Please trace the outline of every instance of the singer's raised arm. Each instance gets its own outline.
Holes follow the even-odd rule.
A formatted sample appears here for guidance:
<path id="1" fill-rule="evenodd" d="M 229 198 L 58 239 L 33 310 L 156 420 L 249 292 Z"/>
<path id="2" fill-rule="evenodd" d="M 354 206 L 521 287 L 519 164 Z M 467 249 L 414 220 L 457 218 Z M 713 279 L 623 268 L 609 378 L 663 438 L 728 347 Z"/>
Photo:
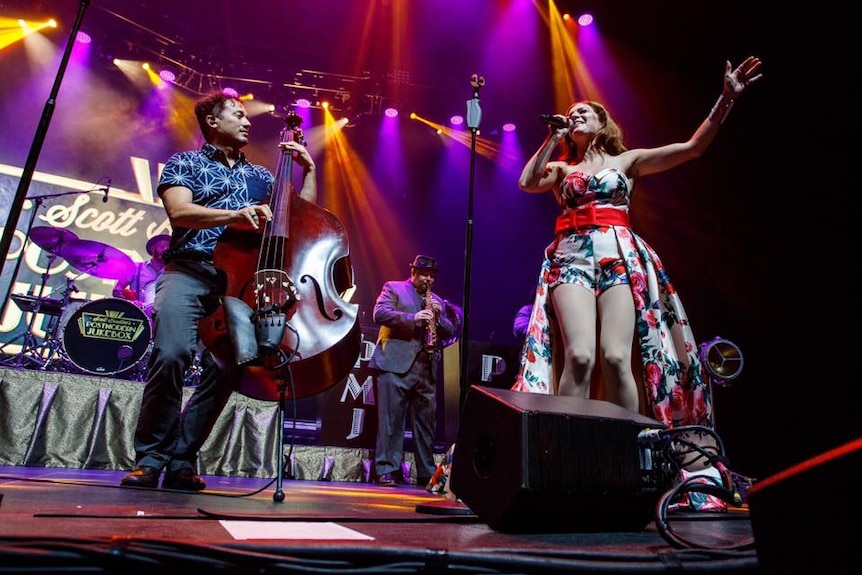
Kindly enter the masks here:
<path id="1" fill-rule="evenodd" d="M 549 162 L 552 153 L 557 147 L 568 127 L 561 127 L 551 131 L 536 152 L 525 165 L 520 176 L 518 184 L 521 190 L 531 193 L 538 193 L 546 191 L 558 182 L 558 178 L 562 175 L 561 169 L 564 163 L 557 161 Z"/>

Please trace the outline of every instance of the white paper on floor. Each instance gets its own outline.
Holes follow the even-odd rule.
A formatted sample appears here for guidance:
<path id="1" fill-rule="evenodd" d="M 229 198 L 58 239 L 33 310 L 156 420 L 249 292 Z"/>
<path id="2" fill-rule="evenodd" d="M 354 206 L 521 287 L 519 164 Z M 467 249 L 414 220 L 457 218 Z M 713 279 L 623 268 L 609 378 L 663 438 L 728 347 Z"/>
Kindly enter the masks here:
<path id="1" fill-rule="evenodd" d="M 331 522 L 303 522 L 251 521 L 221 520 L 220 524 L 227 530 L 234 539 L 242 540 L 249 539 L 292 539 L 315 540 L 373 540 L 374 538 Z"/>

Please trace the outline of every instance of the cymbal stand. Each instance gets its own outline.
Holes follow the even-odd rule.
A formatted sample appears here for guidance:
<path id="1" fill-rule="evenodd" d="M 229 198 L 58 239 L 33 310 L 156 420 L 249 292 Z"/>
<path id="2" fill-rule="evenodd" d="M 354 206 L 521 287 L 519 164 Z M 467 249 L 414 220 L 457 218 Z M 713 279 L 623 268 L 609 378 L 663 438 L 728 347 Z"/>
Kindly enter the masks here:
<path id="1" fill-rule="evenodd" d="M 28 222 L 19 257 L 17 259 L 10 283 L 9 290 L 5 299 L 0 308 L 0 318 L 4 317 L 10 300 L 8 296 L 11 292 L 20 271 L 21 262 L 24 258 L 25 253 L 29 240 L 31 232 L 35 219 L 37 213 L 41 207 L 45 197 L 36 197 L 31 199 L 34 203 Z M 43 289 L 47 278 L 44 277 L 42 287 Z"/>
<path id="2" fill-rule="evenodd" d="M 49 252 L 48 255 L 48 263 L 41 277 L 41 282 L 37 290 L 33 290 L 34 301 L 26 331 L 23 335 L 24 338 L 21 349 L 15 357 L 15 361 L 11 365 L 15 367 L 25 367 L 25 360 L 41 368 L 45 365 L 41 352 L 44 344 L 40 344 L 34 334 L 34 328 L 41 309 L 42 300 L 49 276 L 50 270 L 57 256 Z M 50 322 L 54 322 L 56 319 L 52 316 Z M 19 259 L 23 259 L 24 249 Z"/>
<path id="3" fill-rule="evenodd" d="M 47 370 L 53 363 L 64 358 L 62 351 L 62 343 L 58 333 L 62 323 L 63 315 L 67 308 L 70 302 L 72 293 L 80 291 L 75 285 L 75 278 L 66 278 L 66 285 L 61 302 L 61 311 L 60 315 L 52 316 L 46 331 L 46 336 L 42 344 L 40 351 L 40 357 L 45 358 L 45 363 L 42 365 L 41 370 Z"/>
<path id="4" fill-rule="evenodd" d="M 15 266 L 9 288 L 10 294 L 20 271 L 21 263 L 25 256 L 25 251 L 28 245 L 31 231 L 35 220 L 36 215 L 42 205 L 44 198 L 40 197 L 32 198 L 34 205 L 29 218 L 24 239 L 22 243 L 21 251 Z M 37 308 L 32 313 L 27 329 L 23 335 L 23 341 L 21 350 L 13 359 L 12 366 L 19 367 L 23 367 L 23 363 L 27 352 L 37 347 L 35 337 L 32 332 L 38 310 L 40 300 L 36 302 Z M 39 288 L 39 295 L 40 299 L 44 290 L 48 277 L 47 273 L 53 262 L 51 258 L 45 272 L 42 277 L 42 282 Z M 0 318 L 5 317 L 6 310 L 12 297 L 7 297 L 0 308 Z M 55 254 L 49 254 L 52 259 Z"/>

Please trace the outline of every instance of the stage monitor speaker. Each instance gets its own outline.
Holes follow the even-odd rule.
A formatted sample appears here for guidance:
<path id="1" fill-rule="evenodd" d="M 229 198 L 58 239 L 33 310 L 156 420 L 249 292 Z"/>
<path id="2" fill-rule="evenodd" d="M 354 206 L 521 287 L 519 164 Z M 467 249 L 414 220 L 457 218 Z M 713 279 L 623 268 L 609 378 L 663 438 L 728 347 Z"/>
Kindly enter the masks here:
<path id="1" fill-rule="evenodd" d="M 609 402 L 496 389 L 473 385 L 468 390 L 455 445 L 450 479 L 452 492 L 484 522 L 495 530 L 508 533 L 630 531 L 641 530 L 654 519 L 656 504 L 661 494 L 671 487 L 671 480 L 653 468 L 651 450 L 639 446 L 638 435 L 642 430 L 666 428 L 658 422 Z"/>

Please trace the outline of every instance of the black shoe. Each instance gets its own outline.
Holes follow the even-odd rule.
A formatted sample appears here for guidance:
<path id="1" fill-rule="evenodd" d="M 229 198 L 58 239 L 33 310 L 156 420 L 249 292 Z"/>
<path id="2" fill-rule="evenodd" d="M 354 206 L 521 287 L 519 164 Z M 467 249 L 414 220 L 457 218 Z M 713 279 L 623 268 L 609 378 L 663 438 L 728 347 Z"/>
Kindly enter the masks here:
<path id="1" fill-rule="evenodd" d="M 377 482 L 379 486 L 388 487 L 392 487 L 396 485 L 396 481 L 393 478 L 391 474 L 386 473 L 379 476 Z"/>
<path id="2" fill-rule="evenodd" d="M 430 482 L 432 478 L 430 477 L 426 477 L 428 478 L 417 478 L 416 486 L 420 487 L 425 488 Z"/>
<path id="3" fill-rule="evenodd" d="M 166 472 L 165 476 L 162 482 L 162 488 L 187 491 L 199 491 L 205 489 L 206 485 L 205 481 L 203 480 L 189 468 L 183 468 L 178 470 L 170 472 Z"/>
<path id="4" fill-rule="evenodd" d="M 141 466 L 134 469 L 122 478 L 120 482 L 120 486 L 140 487 L 155 488 L 158 486 L 158 482 L 161 470 L 148 466 Z"/>

